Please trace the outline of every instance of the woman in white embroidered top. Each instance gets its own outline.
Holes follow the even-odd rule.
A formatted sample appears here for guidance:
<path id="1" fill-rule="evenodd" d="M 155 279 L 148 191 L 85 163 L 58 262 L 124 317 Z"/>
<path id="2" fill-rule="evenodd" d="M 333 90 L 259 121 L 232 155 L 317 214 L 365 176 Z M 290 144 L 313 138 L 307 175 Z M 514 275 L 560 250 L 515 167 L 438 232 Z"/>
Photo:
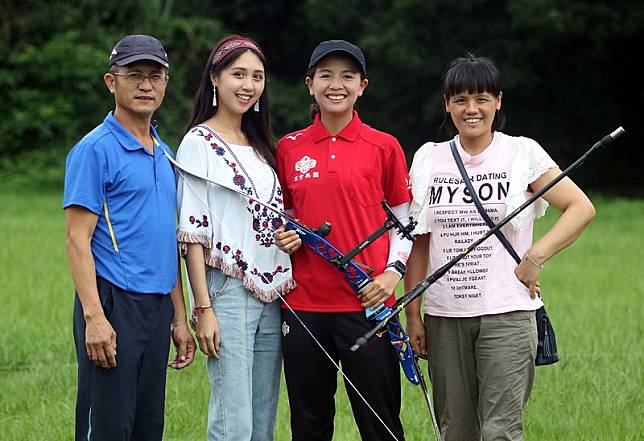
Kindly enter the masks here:
<path id="1" fill-rule="evenodd" d="M 523 437 L 522 413 L 533 384 L 537 341 L 535 311 L 542 306 L 538 277 L 545 262 L 576 239 L 595 214 L 593 206 L 584 193 L 568 178 L 564 179 L 501 230 L 521 258 L 519 266 L 496 237 L 490 238 L 427 290 L 424 297 L 424 325 L 420 298 L 406 307 L 407 329 L 415 352 L 428 357 L 437 415 L 444 440 L 517 440 Z M 490 59 L 469 56 L 451 61 L 444 76 L 445 125 L 457 134 L 454 141 L 475 192 L 492 221 L 498 222 L 560 173 L 559 168 L 538 143 L 528 138 L 510 136 L 500 132 L 505 121 L 501 113 L 502 94 L 499 70 Z M 489 230 L 475 206 L 458 169 L 448 142 L 426 143 L 416 152 L 411 169 L 413 200 L 410 213 L 418 220 L 417 235 L 408 264 L 405 286 L 408 290 L 425 277 L 430 263 L 433 272 Z M 544 214 L 549 202 L 562 213 L 556 224 L 542 237 L 532 245 L 533 220 Z"/>
<path id="2" fill-rule="evenodd" d="M 187 270 L 194 301 L 193 315 L 196 334 L 201 351 L 208 356 L 208 371 L 211 388 L 207 440 L 273 440 L 281 367 L 280 310 L 277 298 L 294 287 L 289 257 L 272 244 L 274 232 L 281 224 L 280 217 L 255 202 L 257 200 L 279 209 L 283 207 L 281 188 L 275 172 L 275 152 L 270 125 L 268 92 L 266 88 L 266 61 L 258 44 L 249 38 L 233 35 L 220 41 L 209 56 L 196 96 L 192 118 L 177 153 L 177 160 L 185 170 L 178 169 L 179 240 L 185 253 Z M 198 177 L 206 177 L 249 196 L 248 198 Z"/>

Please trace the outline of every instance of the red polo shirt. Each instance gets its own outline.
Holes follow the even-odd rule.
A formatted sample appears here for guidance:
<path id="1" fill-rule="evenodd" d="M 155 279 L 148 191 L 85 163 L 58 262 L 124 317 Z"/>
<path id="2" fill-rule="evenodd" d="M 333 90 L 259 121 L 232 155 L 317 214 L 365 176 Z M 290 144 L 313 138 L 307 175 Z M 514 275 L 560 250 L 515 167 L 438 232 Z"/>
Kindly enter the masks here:
<path id="1" fill-rule="evenodd" d="M 326 221 L 332 223 L 332 232 L 325 238 L 344 254 L 385 223 L 386 216 L 380 204 L 384 198 L 391 207 L 410 201 L 409 179 L 405 158 L 401 146 L 393 136 L 376 130 L 362 123 L 355 111 L 353 119 L 339 134 L 333 135 L 323 126 L 318 115 L 311 126 L 283 137 L 277 145 L 277 169 L 284 195 L 284 207 L 294 211 L 294 216 L 309 227 L 316 227 Z M 297 287 L 285 297 L 294 310 L 318 312 L 342 312 L 363 311 L 359 300 L 343 274 L 334 266 L 303 245 L 291 258 Z M 389 235 L 385 234 L 353 259 L 375 268 L 373 276 L 382 272 L 387 262 L 389 247 Z M 393 304 L 394 296 L 387 300 L 387 305 Z"/>

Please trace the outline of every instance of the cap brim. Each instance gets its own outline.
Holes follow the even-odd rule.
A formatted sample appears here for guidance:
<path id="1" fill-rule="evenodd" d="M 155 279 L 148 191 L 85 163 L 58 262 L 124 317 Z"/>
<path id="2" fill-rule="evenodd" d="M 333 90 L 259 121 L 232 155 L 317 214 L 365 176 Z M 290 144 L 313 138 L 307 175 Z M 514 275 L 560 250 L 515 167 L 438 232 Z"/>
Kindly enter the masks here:
<path id="1" fill-rule="evenodd" d="M 169 68 L 169 63 L 161 58 L 157 56 L 149 54 L 135 54 L 125 58 L 116 60 L 110 63 L 110 66 L 115 64 L 119 66 L 125 66 L 134 62 L 144 60 L 148 60 L 156 62 L 160 64 L 166 68 Z"/>
<path id="2" fill-rule="evenodd" d="M 320 55 L 314 59 L 310 61 L 309 68 L 310 69 L 317 65 L 322 59 L 332 54 L 341 54 L 346 55 L 355 61 L 362 73 L 366 75 L 365 69 L 360 60 L 353 54 L 345 49 L 339 48 L 337 49 L 333 49 Z"/>

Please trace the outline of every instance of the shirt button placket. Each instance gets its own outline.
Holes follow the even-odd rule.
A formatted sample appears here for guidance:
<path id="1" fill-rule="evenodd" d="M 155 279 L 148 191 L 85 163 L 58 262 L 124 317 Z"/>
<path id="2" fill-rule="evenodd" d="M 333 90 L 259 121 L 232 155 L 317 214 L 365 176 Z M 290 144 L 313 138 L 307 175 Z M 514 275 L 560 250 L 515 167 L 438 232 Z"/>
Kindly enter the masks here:
<path id="1" fill-rule="evenodd" d="M 337 161 L 336 156 L 337 138 L 335 136 L 330 138 L 328 148 L 329 154 L 328 165 L 328 169 L 329 173 L 336 173 L 338 169 Z"/>

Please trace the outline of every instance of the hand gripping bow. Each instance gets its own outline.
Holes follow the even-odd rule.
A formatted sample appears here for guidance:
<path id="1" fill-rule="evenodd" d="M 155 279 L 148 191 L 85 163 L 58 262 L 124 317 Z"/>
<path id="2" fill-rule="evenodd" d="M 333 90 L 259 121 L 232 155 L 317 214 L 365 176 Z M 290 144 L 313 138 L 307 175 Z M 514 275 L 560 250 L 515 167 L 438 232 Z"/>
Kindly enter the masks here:
<path id="1" fill-rule="evenodd" d="M 285 229 L 296 231 L 303 244 L 344 273 L 351 287 L 356 293 L 360 293 L 373 279 L 352 259 L 380 237 L 391 229 L 395 229 L 397 233 L 413 242 L 414 238 L 411 233 L 417 223 L 410 219 L 409 225 L 404 226 L 391 210 L 385 200 L 381 204 L 387 216 L 384 224 L 347 253 L 343 254 L 323 237 L 329 233 L 331 228 L 328 224 L 324 224 L 317 230 L 310 230 L 288 216 Z M 389 320 L 386 325 L 386 331 L 406 377 L 411 383 L 417 385 L 421 382 L 413 351 L 407 335 L 396 316 L 395 320 Z M 375 309 L 367 308 L 365 312 L 368 320 L 374 319 L 378 322 L 392 312 L 390 307 L 382 305 Z"/>

